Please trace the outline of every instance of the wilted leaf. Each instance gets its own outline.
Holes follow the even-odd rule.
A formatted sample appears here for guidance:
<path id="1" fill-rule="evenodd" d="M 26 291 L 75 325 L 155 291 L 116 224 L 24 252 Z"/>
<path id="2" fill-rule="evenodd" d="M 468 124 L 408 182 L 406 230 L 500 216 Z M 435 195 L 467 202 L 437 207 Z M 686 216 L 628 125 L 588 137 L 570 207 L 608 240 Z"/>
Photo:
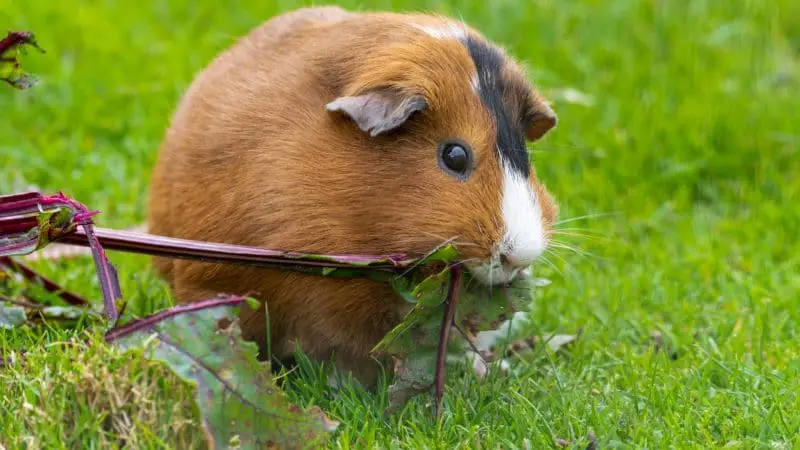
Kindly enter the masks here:
<path id="1" fill-rule="evenodd" d="M 290 403 L 273 380 L 269 365 L 258 361 L 256 344 L 242 340 L 234 310 L 246 300 L 240 296 L 208 300 L 172 308 L 109 331 L 106 336 L 107 340 L 127 349 L 144 346 L 149 357 L 165 362 L 178 376 L 196 385 L 196 398 L 210 445 L 214 448 L 227 448 L 232 439 L 238 440 L 238 448 L 247 449 L 276 445 L 280 448 L 316 447 L 326 440 L 329 432 L 337 429 L 338 423 L 329 419 L 317 408 L 307 412 Z M 223 322 L 229 323 L 224 329 L 217 326 Z"/>
<path id="2" fill-rule="evenodd" d="M 389 388 L 390 409 L 396 409 L 415 394 L 429 390 L 433 384 L 446 294 L 451 274 L 446 266 L 444 269 L 430 269 L 413 277 L 392 280 L 392 286 L 407 301 L 414 304 L 414 308 L 399 325 L 389 332 L 373 350 L 376 354 L 384 352 L 395 358 L 393 383 Z M 485 352 L 480 344 L 489 345 L 486 341 L 495 343 L 501 340 L 519 338 L 524 325 L 530 322 L 527 314 L 532 305 L 534 289 L 550 284 L 548 280 L 531 277 L 526 271 L 507 285 L 500 287 L 489 287 L 479 283 L 467 273 L 462 275 L 454 323 L 463 333 L 452 333 L 448 344 L 447 361 L 463 362 L 467 353 L 475 349 L 480 351 L 473 357 L 484 358 L 487 362 L 495 359 L 493 343 Z M 556 350 L 576 339 L 571 335 L 556 335 L 547 338 L 551 349 Z M 437 255 L 437 262 L 449 264 L 456 260 L 456 252 L 449 250 Z M 439 267 L 426 259 L 422 259 L 419 266 Z M 525 337 L 531 344 L 543 338 Z"/>
<path id="3" fill-rule="evenodd" d="M 437 360 L 437 353 L 439 342 L 439 333 L 441 325 L 441 315 L 420 313 L 421 320 L 412 325 L 386 346 L 385 351 L 393 357 L 394 361 L 392 384 L 388 387 L 388 393 L 390 404 L 390 410 L 403 405 L 408 399 L 421 392 L 427 391 L 433 387 Z"/>
<path id="4" fill-rule="evenodd" d="M 507 320 L 513 316 L 516 312 L 528 310 L 532 299 L 532 291 L 539 285 L 540 281 L 523 275 L 515 279 L 508 286 L 491 288 L 479 284 L 469 277 L 465 277 L 464 287 L 461 294 L 461 301 L 456 317 L 456 323 L 460 323 L 466 332 L 474 336 L 479 332 L 489 330 L 496 330 Z"/>
<path id="5" fill-rule="evenodd" d="M 434 384 L 437 353 L 429 348 L 421 348 L 420 351 L 407 354 L 404 358 L 395 360 L 393 371 L 394 377 L 392 384 L 388 387 L 389 411 L 394 410 L 404 405 L 407 401 L 418 393 L 430 390 Z"/>
<path id="6" fill-rule="evenodd" d="M 390 281 L 396 292 L 415 306 L 401 323 L 388 333 L 374 349 L 374 353 L 391 355 L 395 361 L 393 382 L 389 388 L 390 410 L 400 406 L 416 393 L 429 390 L 433 385 L 445 303 L 451 277 L 449 265 L 457 259 L 457 252 L 449 246 L 420 260 L 419 266 L 426 268 L 408 276 Z M 453 333 L 447 346 L 448 360 L 461 360 L 471 346 L 467 339 L 473 340 L 480 331 L 497 329 L 516 312 L 528 309 L 532 300 L 532 290 L 543 283 L 541 281 L 522 275 L 507 286 L 490 288 L 476 281 L 466 272 L 460 279 L 459 302 L 455 312 L 454 324 L 460 324 L 467 334 L 466 338 L 458 333 Z"/>

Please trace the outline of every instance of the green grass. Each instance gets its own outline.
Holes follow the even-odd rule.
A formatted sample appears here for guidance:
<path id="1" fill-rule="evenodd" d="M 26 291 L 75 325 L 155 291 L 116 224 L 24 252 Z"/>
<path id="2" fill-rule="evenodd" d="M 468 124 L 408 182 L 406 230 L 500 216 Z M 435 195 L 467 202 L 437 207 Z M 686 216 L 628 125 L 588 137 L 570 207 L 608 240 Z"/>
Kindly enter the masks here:
<path id="1" fill-rule="evenodd" d="M 462 17 L 528 64 L 535 82 L 553 100 L 561 125 L 536 147 L 533 156 L 539 174 L 561 203 L 562 218 L 590 216 L 561 225 L 593 237 L 568 241 L 586 254 L 560 251 L 538 270 L 554 282 L 536 299 L 535 322 L 542 330 L 570 333 L 583 329 L 579 343 L 566 352 L 532 358 L 518 375 L 481 382 L 458 373 L 450 376 L 442 421 L 431 420 L 428 400 L 422 396 L 389 420 L 381 418 L 382 395 L 327 390 L 317 366 L 304 364 L 302 374 L 291 378 L 290 395 L 302 405 L 319 404 L 342 424 L 331 445 L 342 448 L 552 448 L 557 437 L 583 449 L 589 430 L 596 434 L 600 448 L 800 448 L 800 306 L 800 207 L 800 59 L 800 3 L 793 0 L 687 1 L 498 1 L 487 7 L 480 2 L 403 1 L 343 2 L 350 7 L 434 10 Z M 301 4 L 289 1 L 212 2 L 0 0 L 0 29 L 34 30 L 47 54 L 28 54 L 24 65 L 43 80 L 36 88 L 22 92 L 0 88 L 0 194 L 35 187 L 49 192 L 61 190 L 102 211 L 101 226 L 126 227 L 143 222 L 150 167 L 173 107 L 194 73 L 241 34 L 273 14 Z M 184 447 L 201 439 L 188 388 L 179 384 L 162 368 L 98 344 L 90 348 L 49 346 L 85 334 L 86 330 L 44 329 L 0 330 L 0 353 L 28 348 L 28 363 L 0 370 L 0 446 L 10 448 L 106 448 L 126 441 L 132 448 Z M 168 296 L 143 257 L 114 253 L 112 257 L 134 312 L 144 314 L 168 305 Z M 84 295 L 100 300 L 90 260 L 37 263 L 40 270 Z M 677 357 L 654 350 L 650 334 L 658 329 Z M 563 89 L 575 89 L 591 97 L 591 103 L 572 101 Z"/>

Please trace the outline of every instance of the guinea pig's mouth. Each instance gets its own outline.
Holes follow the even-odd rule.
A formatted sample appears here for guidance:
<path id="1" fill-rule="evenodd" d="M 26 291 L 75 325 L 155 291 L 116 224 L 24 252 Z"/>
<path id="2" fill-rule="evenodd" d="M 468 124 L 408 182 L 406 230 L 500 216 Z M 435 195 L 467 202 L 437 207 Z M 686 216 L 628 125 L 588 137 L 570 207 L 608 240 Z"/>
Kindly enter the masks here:
<path id="1" fill-rule="evenodd" d="M 492 260 L 486 262 L 476 263 L 465 263 L 466 268 L 477 281 L 486 286 L 493 287 L 499 287 L 508 285 L 517 278 L 527 278 L 531 276 L 531 267 L 519 268 L 521 267 L 511 268 L 507 267 L 498 260 L 493 258 Z"/>

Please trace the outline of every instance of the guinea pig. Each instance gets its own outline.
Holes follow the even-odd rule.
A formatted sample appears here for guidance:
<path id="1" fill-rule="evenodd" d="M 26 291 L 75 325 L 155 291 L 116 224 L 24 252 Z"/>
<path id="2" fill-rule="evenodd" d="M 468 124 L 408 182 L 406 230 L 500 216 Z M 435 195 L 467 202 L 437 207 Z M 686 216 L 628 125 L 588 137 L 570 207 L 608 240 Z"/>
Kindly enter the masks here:
<path id="1" fill-rule="evenodd" d="M 329 6 L 304 8 L 276 16 L 242 37 L 198 74 L 179 103 L 168 128 L 152 174 L 148 216 L 149 232 L 173 237 L 314 253 L 422 255 L 450 240 L 475 280 L 489 287 L 510 281 L 518 272 L 532 266 L 547 247 L 557 213 L 556 204 L 532 168 L 526 143 L 538 140 L 556 125 L 556 115 L 529 81 L 519 64 L 470 26 L 446 17 L 419 13 L 355 12 Z M 362 279 L 329 278 L 296 272 L 156 257 L 153 264 L 170 285 L 177 302 L 190 302 L 221 294 L 250 294 L 263 302 L 260 310 L 245 309 L 239 314 L 243 337 L 256 342 L 277 360 L 290 362 L 297 345 L 314 360 L 330 362 L 366 385 L 373 387 L 383 362 L 372 357 L 369 350 L 409 312 L 409 305 L 386 283 Z"/>

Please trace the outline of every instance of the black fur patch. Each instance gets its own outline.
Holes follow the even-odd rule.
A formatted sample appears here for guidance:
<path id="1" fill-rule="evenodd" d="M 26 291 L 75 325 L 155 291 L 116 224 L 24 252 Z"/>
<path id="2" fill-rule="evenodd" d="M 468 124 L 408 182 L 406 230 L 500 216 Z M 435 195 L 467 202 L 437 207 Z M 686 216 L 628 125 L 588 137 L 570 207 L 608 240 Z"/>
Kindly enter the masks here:
<path id="1" fill-rule="evenodd" d="M 521 173 L 527 178 L 530 172 L 530 162 L 523 131 L 518 119 L 503 100 L 507 87 L 501 72 L 505 63 L 503 54 L 497 49 L 484 42 L 468 36 L 465 44 L 477 69 L 479 94 L 484 105 L 493 115 L 497 128 L 496 148 L 502 158 L 512 169 Z"/>

